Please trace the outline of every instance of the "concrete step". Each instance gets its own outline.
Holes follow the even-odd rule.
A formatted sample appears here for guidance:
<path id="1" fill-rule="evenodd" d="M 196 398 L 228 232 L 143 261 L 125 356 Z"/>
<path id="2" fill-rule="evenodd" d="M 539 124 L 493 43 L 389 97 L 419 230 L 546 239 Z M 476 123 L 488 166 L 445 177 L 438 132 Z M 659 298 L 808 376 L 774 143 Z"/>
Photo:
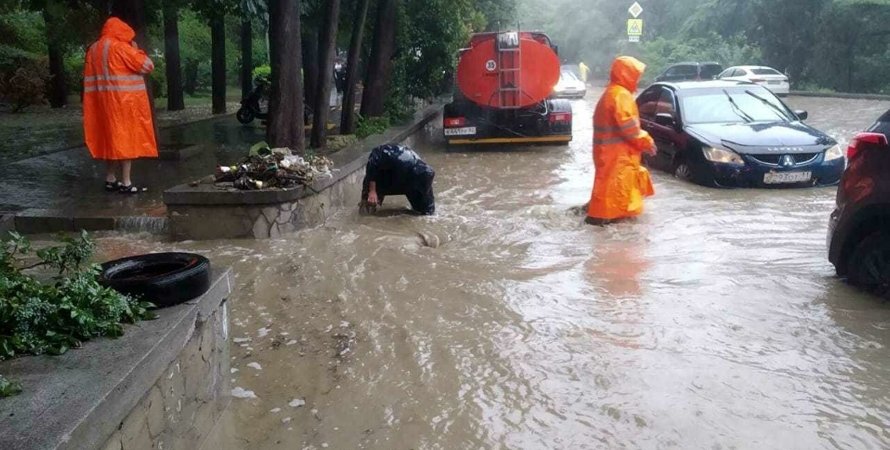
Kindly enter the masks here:
<path id="1" fill-rule="evenodd" d="M 7 219 L 5 215 L 0 221 L 0 231 L 4 231 L 4 225 L 10 226 L 6 222 L 11 222 L 11 228 L 22 234 L 42 234 L 63 232 L 96 231 L 112 231 L 145 232 L 155 234 L 167 234 L 166 208 L 161 208 L 157 211 L 152 211 L 149 215 L 139 216 L 117 216 L 99 212 L 91 213 L 87 211 L 70 212 L 44 209 L 27 209 L 16 214 L 13 220 Z"/>

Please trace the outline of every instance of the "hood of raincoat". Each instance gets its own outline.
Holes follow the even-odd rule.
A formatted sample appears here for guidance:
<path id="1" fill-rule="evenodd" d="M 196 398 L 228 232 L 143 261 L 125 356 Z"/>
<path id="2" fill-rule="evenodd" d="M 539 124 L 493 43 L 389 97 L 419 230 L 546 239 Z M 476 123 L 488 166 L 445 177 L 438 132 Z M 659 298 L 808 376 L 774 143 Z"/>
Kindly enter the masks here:
<path id="1" fill-rule="evenodd" d="M 610 78 L 611 83 L 619 85 L 627 89 L 631 92 L 636 91 L 640 79 L 646 67 L 646 65 L 634 57 L 626 56 L 619 56 L 614 61 L 611 69 Z"/>
<path id="2" fill-rule="evenodd" d="M 131 27 L 123 21 L 115 17 L 110 17 L 104 24 L 101 34 L 103 38 L 109 38 L 129 43 L 135 38 L 135 33 L 132 27 Z"/>

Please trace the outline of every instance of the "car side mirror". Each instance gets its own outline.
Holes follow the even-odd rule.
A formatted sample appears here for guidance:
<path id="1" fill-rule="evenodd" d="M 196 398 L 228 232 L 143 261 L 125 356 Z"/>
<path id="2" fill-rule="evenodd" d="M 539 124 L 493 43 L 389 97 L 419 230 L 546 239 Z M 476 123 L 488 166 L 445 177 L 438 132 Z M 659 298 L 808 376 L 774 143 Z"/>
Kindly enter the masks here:
<path id="1" fill-rule="evenodd" d="M 669 114 L 665 113 L 657 113 L 655 119 L 655 123 L 662 126 L 672 128 L 676 128 L 676 122 L 673 116 Z"/>
<path id="2" fill-rule="evenodd" d="M 799 120 L 803 121 L 807 119 L 808 117 L 808 112 L 804 110 L 795 110 L 794 113 L 797 116 Z"/>

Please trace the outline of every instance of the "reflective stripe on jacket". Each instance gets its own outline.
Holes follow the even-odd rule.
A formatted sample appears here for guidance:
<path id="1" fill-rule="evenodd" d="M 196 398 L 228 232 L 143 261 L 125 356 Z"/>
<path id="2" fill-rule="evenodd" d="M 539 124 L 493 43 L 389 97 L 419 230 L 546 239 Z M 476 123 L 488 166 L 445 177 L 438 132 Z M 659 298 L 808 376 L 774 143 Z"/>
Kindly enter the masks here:
<path id="1" fill-rule="evenodd" d="M 131 45 L 135 34 L 131 27 L 119 19 L 112 17 L 105 22 L 100 39 L 89 47 L 85 60 L 83 94 L 84 134 L 87 147 L 94 158 L 106 160 L 124 160 L 145 157 L 157 157 L 157 147 L 149 101 L 144 77 L 155 68 L 151 60 L 143 51 Z"/>
<path id="2" fill-rule="evenodd" d="M 598 103 L 594 115 L 594 129 L 593 154 L 595 169 L 594 187 L 588 209 L 588 217 L 610 220 L 637 216 L 643 212 L 643 198 L 655 194 L 648 171 L 641 165 L 641 153 L 655 146 L 652 137 L 640 128 L 639 113 L 633 95 L 645 67 L 643 63 L 631 57 L 618 57 L 613 64 L 610 83 Z"/>

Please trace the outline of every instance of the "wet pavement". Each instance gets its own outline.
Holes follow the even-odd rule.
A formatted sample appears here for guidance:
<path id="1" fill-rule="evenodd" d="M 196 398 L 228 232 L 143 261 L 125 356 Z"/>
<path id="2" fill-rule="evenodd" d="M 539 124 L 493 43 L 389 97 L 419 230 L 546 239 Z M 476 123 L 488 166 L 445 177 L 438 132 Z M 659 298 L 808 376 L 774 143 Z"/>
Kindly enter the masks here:
<path id="1" fill-rule="evenodd" d="M 407 201 L 392 197 L 380 217 L 364 217 L 346 209 L 323 226 L 277 240 L 166 243 L 151 237 L 109 234 L 100 240 L 105 258 L 171 248 L 207 254 L 215 264 L 233 266 L 237 285 L 230 301 L 232 384 L 238 394 L 205 449 L 629 448 L 873 449 L 890 448 L 890 306 L 840 283 L 826 259 L 825 232 L 835 193 L 834 188 L 791 190 L 716 190 L 695 186 L 655 172 L 656 194 L 639 222 L 602 228 L 586 226 L 567 210 L 588 200 L 592 181 L 590 117 L 596 92 L 575 104 L 575 140 L 569 147 L 536 147 L 491 151 L 446 151 L 434 125 L 411 142 L 437 171 L 438 216 L 416 217 L 401 214 Z M 841 138 L 867 125 L 890 105 L 871 102 L 842 107 L 847 100 L 792 99 L 791 105 L 809 110 L 812 123 Z M 422 246 L 421 234 L 440 238 L 439 248 Z"/>
<path id="2" fill-rule="evenodd" d="M 97 215 L 132 216 L 163 213 L 162 192 L 168 188 L 212 174 L 217 164 L 229 164 L 241 159 L 253 143 L 265 140 L 265 129 L 255 122 L 252 126 L 242 126 L 232 115 L 161 129 L 159 139 L 163 148 L 180 148 L 195 144 L 204 144 L 210 149 L 183 161 L 140 160 L 135 163 L 132 176 L 135 184 L 149 187 L 149 192 L 135 196 L 104 192 L 105 163 L 92 160 L 86 148 L 80 147 L 6 164 L 0 167 L 0 211 L 17 211 L 28 208 L 50 209 L 66 212 L 75 211 Z"/>

